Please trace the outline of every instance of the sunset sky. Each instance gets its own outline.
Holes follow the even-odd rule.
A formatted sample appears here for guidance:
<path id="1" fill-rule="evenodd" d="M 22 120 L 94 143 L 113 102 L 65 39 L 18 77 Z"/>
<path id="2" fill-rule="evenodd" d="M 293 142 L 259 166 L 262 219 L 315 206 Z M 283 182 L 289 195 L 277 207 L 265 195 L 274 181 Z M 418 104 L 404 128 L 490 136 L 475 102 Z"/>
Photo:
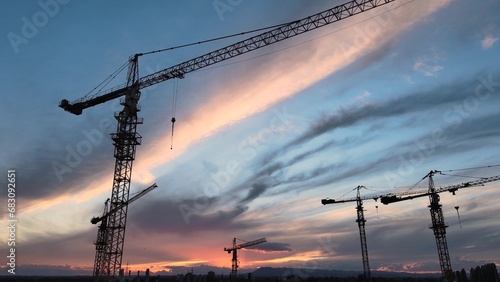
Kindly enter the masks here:
<path id="1" fill-rule="evenodd" d="M 184 79 L 161 83 L 142 90 L 139 134 L 143 137 L 133 166 L 131 195 L 157 182 L 159 187 L 129 206 L 123 263 L 135 270 L 168 271 L 175 267 L 205 265 L 231 268 L 231 256 L 222 250 L 230 245 L 234 237 L 248 241 L 266 237 L 268 242 L 238 253 L 242 268 L 286 267 L 363 270 L 354 203 L 322 206 L 321 198 L 355 198 L 354 188 L 364 184 L 363 196 L 407 191 L 409 187 L 426 189 L 427 179 L 420 181 L 431 170 L 441 170 L 447 175 L 435 175 L 436 186 L 443 186 L 500 174 L 500 67 L 500 1 L 435 0 L 398 0 L 376 9 L 186 75 Z M 346 2 L 337 0 L 179 1 L 75 1 L 63 0 L 11 1 L 0 2 L 2 86 L 0 156 L 1 187 L 0 198 L 0 224 L 7 227 L 7 169 L 17 170 L 16 273 L 23 275 L 92 274 L 97 228 L 89 219 L 102 213 L 105 200 L 110 197 L 114 166 L 113 145 L 109 135 L 117 129 L 113 113 L 122 110 L 118 100 L 87 109 L 78 117 L 57 107 L 61 99 L 75 100 L 84 96 L 126 62 L 132 54 L 177 46 L 297 20 Z M 385 206 L 372 200 L 365 202 L 366 231 L 370 265 L 373 270 L 435 272 L 440 270 L 435 240 L 431 229 L 427 197 Z M 499 265 L 500 227 L 500 183 L 496 182 L 458 191 L 456 195 L 441 193 L 451 264 L 457 270 L 493 262 Z M 255 35 L 246 35 L 139 57 L 141 77 Z M 6 274 L 8 228 L 0 229 L 1 271 Z M 103 89 L 119 85 L 127 79 L 125 70 Z M 177 118 L 172 144 L 171 116 Z M 177 102 L 172 112 L 174 92 L 177 88 Z M 461 225 L 454 207 L 459 206 Z"/>

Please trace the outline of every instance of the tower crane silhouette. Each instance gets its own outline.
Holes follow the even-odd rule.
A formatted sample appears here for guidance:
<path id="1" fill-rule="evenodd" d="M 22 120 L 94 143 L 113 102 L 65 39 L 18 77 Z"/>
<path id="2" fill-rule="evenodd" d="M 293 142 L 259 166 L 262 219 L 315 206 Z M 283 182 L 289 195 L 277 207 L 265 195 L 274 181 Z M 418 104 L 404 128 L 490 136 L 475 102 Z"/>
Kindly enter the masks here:
<path id="1" fill-rule="evenodd" d="M 446 228 L 449 226 L 445 223 L 440 201 L 439 193 L 445 192 L 449 192 L 454 195 L 460 189 L 473 187 L 500 180 L 500 175 L 488 177 L 483 177 L 477 180 L 446 186 L 436 188 L 434 184 L 433 176 L 442 172 L 437 170 L 432 170 L 427 175 L 422 178 L 422 180 L 429 178 L 429 187 L 425 190 L 415 190 L 398 193 L 391 193 L 380 195 L 367 196 L 361 197 L 358 190 L 364 186 L 357 186 L 358 193 L 357 197 L 353 198 L 336 200 L 327 198 L 321 200 L 323 205 L 330 204 L 357 201 L 358 219 L 357 221 L 360 229 L 360 234 L 365 280 L 367 276 L 367 268 L 369 273 L 368 257 L 366 243 L 366 237 L 364 233 L 364 219 L 362 207 L 362 200 L 372 199 L 376 201 L 380 199 L 380 202 L 385 205 L 397 202 L 428 196 L 430 203 L 429 205 L 432 223 L 429 228 L 433 230 L 436 242 L 441 271 L 442 280 L 451 282 L 454 278 L 454 273 L 451 266 L 450 258 L 446 238 Z"/>
<path id="2" fill-rule="evenodd" d="M 165 81 L 176 78 L 182 78 L 189 73 L 275 43 L 339 21 L 389 3 L 396 0 L 353 0 L 305 18 L 284 24 L 265 32 L 173 66 L 142 77 L 139 76 L 139 68 L 138 61 L 140 56 L 157 52 L 138 53 L 130 57 L 128 61 L 128 72 L 125 84 L 114 87 L 105 91 L 95 93 L 73 101 L 62 99 L 58 106 L 75 115 L 80 115 L 85 109 L 119 98 L 123 108 L 119 113 L 115 113 L 115 118 L 118 122 L 116 133 L 111 134 L 111 138 L 114 142 L 115 167 L 109 207 L 111 211 L 103 227 L 106 231 L 107 236 L 102 254 L 102 262 L 94 270 L 94 274 L 100 281 L 117 280 L 121 268 L 127 213 L 127 206 L 121 204 L 128 201 L 133 161 L 135 160 L 136 146 L 141 144 L 142 136 L 137 133 L 137 125 L 142 124 L 144 119 L 138 117 L 138 113 L 141 109 L 138 103 L 141 95 L 140 90 Z M 100 255 L 97 251 L 96 256 Z"/>
<path id="3" fill-rule="evenodd" d="M 237 270 L 239 266 L 239 264 L 237 256 L 237 250 L 240 249 L 245 248 L 266 242 L 266 238 L 265 237 L 252 241 L 246 242 L 242 244 L 237 244 L 236 242 L 237 238 L 233 238 L 233 244 L 232 246 L 228 248 L 224 248 L 224 251 L 226 251 L 229 253 L 233 252 L 232 259 L 231 278 L 233 282 L 236 281 L 237 274 Z"/>
<path id="4" fill-rule="evenodd" d="M 98 217 L 93 217 L 90 222 L 93 224 L 101 223 L 98 227 L 98 231 L 97 238 L 95 242 L 96 250 L 96 254 L 94 264 L 94 271 L 101 269 L 105 253 L 105 248 L 107 245 L 108 234 L 106 232 L 110 229 L 106 228 L 107 226 L 107 221 L 109 216 L 115 212 L 114 210 L 109 210 L 109 203 L 110 199 L 108 198 L 105 203 L 104 211 L 102 215 Z M 126 202 L 116 206 L 113 208 L 116 209 L 120 208 L 123 206 L 127 206 L 148 193 L 158 187 L 156 183 L 154 184 L 136 194 Z M 97 272 L 92 275 L 97 276 Z"/>
<path id="5" fill-rule="evenodd" d="M 500 176 L 493 176 L 459 184 L 436 188 L 434 183 L 433 176 L 443 172 L 436 170 L 431 170 L 423 179 L 428 178 L 428 190 L 414 191 L 406 193 L 394 194 L 390 194 L 380 197 L 380 202 L 386 205 L 397 202 L 428 196 L 430 204 L 429 205 L 432 224 L 428 227 L 433 230 L 436 242 L 441 271 L 441 275 L 444 281 L 448 281 L 450 282 L 454 280 L 454 273 L 451 264 L 446 237 L 446 229 L 448 225 L 445 221 L 440 202 L 440 197 L 438 194 L 447 191 L 455 195 L 456 191 L 463 188 L 467 188 L 482 185 L 486 183 L 500 180 Z"/>
<path id="6" fill-rule="evenodd" d="M 357 219 L 356 221 L 358 224 L 360 238 L 361 248 L 363 267 L 364 272 L 363 275 L 363 281 L 367 282 L 371 282 L 371 273 L 369 263 L 368 255 L 367 242 L 365 230 L 365 225 L 366 221 L 364 217 L 363 203 L 363 199 L 367 199 L 368 198 L 361 198 L 360 193 L 360 189 L 367 187 L 362 186 L 358 186 L 355 188 L 357 191 L 357 196 L 354 198 L 336 200 L 332 199 L 322 199 L 321 201 L 323 205 L 341 203 L 351 202 L 356 201 L 357 203 L 356 209 L 357 211 Z M 368 199 L 372 199 L 374 197 L 369 197 Z"/>

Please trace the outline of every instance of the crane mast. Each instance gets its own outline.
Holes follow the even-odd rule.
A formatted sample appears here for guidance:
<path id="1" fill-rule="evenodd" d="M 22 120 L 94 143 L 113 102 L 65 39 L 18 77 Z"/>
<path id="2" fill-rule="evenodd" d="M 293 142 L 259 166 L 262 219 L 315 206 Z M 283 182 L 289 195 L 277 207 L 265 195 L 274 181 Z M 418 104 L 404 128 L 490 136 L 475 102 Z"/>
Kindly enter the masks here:
<path id="1" fill-rule="evenodd" d="M 138 118 L 137 114 L 140 110 L 138 103 L 140 97 L 140 93 L 138 85 L 138 55 L 131 57 L 127 79 L 127 92 L 124 98 L 120 102 L 123 106 L 123 110 L 115 114 L 115 117 L 118 122 L 117 131 L 111 137 L 114 142 L 115 167 L 110 205 L 111 212 L 107 220 L 106 231 L 106 245 L 102 254 L 102 260 L 95 265 L 94 276 L 101 280 L 106 281 L 114 279 L 119 275 L 121 267 L 125 233 L 128 205 L 123 205 L 124 202 L 128 202 L 133 160 L 135 159 L 136 148 L 141 142 L 141 137 L 137 132 L 137 125 L 142 123 L 142 118 Z"/>
<path id="2" fill-rule="evenodd" d="M 357 202 L 356 210 L 357 212 L 357 220 L 359 232 L 361 248 L 363 267 L 363 281 L 367 282 L 371 282 L 371 273 L 369 263 L 368 254 L 367 241 L 365 229 L 365 225 L 366 221 L 364 217 L 364 212 L 362 199 L 375 199 L 379 197 L 362 198 L 360 195 L 360 189 L 366 187 L 362 186 L 357 186 L 355 189 L 357 190 L 357 194 L 356 198 L 347 199 L 343 200 L 323 199 L 322 202 L 323 205 L 329 204 L 350 202 L 355 201 Z"/>
<path id="3" fill-rule="evenodd" d="M 264 237 L 259 239 L 241 244 L 236 244 L 236 242 L 237 238 L 234 238 L 232 247 L 226 248 L 223 249 L 229 253 L 233 252 L 232 253 L 232 263 L 231 274 L 231 278 L 233 282 L 236 281 L 237 275 L 237 270 L 239 266 L 237 256 L 237 250 L 240 249 L 266 242 L 266 238 Z"/>
<path id="4" fill-rule="evenodd" d="M 109 198 L 105 201 L 105 205 L 103 215 L 99 221 L 95 220 L 96 223 L 101 222 L 98 228 L 97 238 L 94 244 L 96 249 L 96 253 L 94 261 L 93 277 L 98 277 L 98 270 L 102 268 L 102 264 L 104 260 L 104 255 L 107 245 L 106 241 L 108 237 L 108 233 L 107 224 L 108 217 L 104 215 L 109 214 Z"/>
<path id="5" fill-rule="evenodd" d="M 446 235 L 446 229 L 449 225 L 444 222 L 444 216 L 442 210 L 442 206 L 439 202 L 440 198 L 438 192 L 437 194 L 434 185 L 433 176 L 436 171 L 432 171 L 428 173 L 429 183 L 429 197 L 430 205 L 429 205 L 431 217 L 432 225 L 428 228 L 432 229 L 435 237 L 438 253 L 441 271 L 443 278 L 447 281 L 452 282 L 454 278 L 454 273 L 452 268 L 447 244 Z"/>
<path id="6" fill-rule="evenodd" d="M 127 213 L 127 205 L 121 204 L 128 201 L 133 161 L 136 153 L 136 146 L 141 144 L 142 137 L 137 133 L 137 125 L 144 122 L 137 114 L 140 110 L 138 103 L 142 89 L 174 78 L 183 78 L 185 74 L 284 40 L 315 29 L 328 25 L 394 1 L 396 0 L 353 0 L 327 10 L 299 20 L 284 24 L 268 31 L 165 69 L 143 77 L 139 77 L 138 58 L 145 54 L 139 53 L 129 58 L 129 66 L 126 84 L 115 87 L 105 91 L 83 97 L 72 102 L 62 99 L 58 106 L 73 114 L 78 115 L 82 114 L 83 110 L 123 96 L 120 102 L 124 110 L 114 114 L 118 123 L 116 133 L 111 135 L 114 145 L 115 166 L 112 189 L 109 205 L 110 214 L 106 221 L 102 223 L 104 230 L 101 235 L 106 237 L 103 248 L 102 259 L 95 267 L 94 274 L 100 281 L 117 280 L 121 268 Z"/>
<path id="7" fill-rule="evenodd" d="M 364 213 L 362 200 L 360 198 L 360 191 L 359 193 L 360 186 L 358 186 L 357 191 L 357 208 L 356 206 L 357 214 L 357 219 L 356 221 L 358 224 L 360 238 L 362 257 L 364 273 L 364 281 L 371 282 L 371 274 L 369 264 L 367 244 L 365 229 L 365 225 L 366 221 L 364 217 Z"/>

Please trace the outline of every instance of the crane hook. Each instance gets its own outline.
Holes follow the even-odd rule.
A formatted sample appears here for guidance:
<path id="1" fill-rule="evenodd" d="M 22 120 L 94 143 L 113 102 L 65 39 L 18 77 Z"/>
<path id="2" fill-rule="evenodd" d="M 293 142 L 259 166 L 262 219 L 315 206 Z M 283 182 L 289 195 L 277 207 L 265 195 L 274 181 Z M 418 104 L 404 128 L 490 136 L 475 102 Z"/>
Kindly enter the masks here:
<path id="1" fill-rule="evenodd" d="M 171 149 L 173 149 L 173 141 L 174 129 L 174 125 L 176 120 L 175 117 L 172 117 L 171 121 L 172 123 L 172 127 L 171 142 Z"/>
<path id="2" fill-rule="evenodd" d="M 460 228 L 462 228 L 460 216 L 459 211 L 459 206 L 458 205 L 454 207 L 456 209 L 459 222 Z"/>
<path id="3" fill-rule="evenodd" d="M 176 119 L 175 120 L 176 108 L 177 101 L 178 87 L 178 83 L 177 79 L 175 79 L 173 85 L 172 104 L 172 120 L 171 118 L 172 125 L 171 144 L 171 151 L 173 148 L 173 142 L 174 126 Z"/>

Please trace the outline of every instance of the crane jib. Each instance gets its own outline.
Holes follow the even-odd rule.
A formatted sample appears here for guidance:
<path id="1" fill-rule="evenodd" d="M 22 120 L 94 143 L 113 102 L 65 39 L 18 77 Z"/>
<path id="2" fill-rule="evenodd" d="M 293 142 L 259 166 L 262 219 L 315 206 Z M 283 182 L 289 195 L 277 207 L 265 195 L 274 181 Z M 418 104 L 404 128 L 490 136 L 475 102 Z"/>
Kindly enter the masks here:
<path id="1" fill-rule="evenodd" d="M 132 203 L 149 192 L 158 187 L 156 183 L 155 183 L 143 190 L 128 200 L 128 202 L 119 204 L 116 205 L 115 208 L 105 213 L 100 217 L 94 217 L 90 220 L 92 224 L 97 224 L 111 214 L 116 210 L 122 206 L 131 204 Z"/>
<path id="2" fill-rule="evenodd" d="M 223 61 L 284 40 L 315 29 L 322 27 L 375 8 L 396 0 L 354 0 L 302 19 L 285 24 L 271 30 L 238 42 L 200 56 L 146 76 L 139 79 L 139 90 L 174 78 L 183 78 L 185 74 L 192 72 Z M 77 115 L 81 114 L 84 109 L 97 105 L 124 95 L 127 93 L 127 87 L 119 86 L 95 95 L 89 96 L 70 102 L 66 99 L 61 101 L 59 106 L 67 111 Z"/>
<path id="3" fill-rule="evenodd" d="M 76 115 L 80 115 L 84 109 L 112 100 L 125 95 L 131 88 L 126 87 L 124 88 L 120 88 L 104 95 L 99 96 L 89 100 L 81 100 L 83 101 L 78 100 L 71 103 L 68 100 L 64 99 L 60 102 L 59 106 L 65 110 Z"/>

